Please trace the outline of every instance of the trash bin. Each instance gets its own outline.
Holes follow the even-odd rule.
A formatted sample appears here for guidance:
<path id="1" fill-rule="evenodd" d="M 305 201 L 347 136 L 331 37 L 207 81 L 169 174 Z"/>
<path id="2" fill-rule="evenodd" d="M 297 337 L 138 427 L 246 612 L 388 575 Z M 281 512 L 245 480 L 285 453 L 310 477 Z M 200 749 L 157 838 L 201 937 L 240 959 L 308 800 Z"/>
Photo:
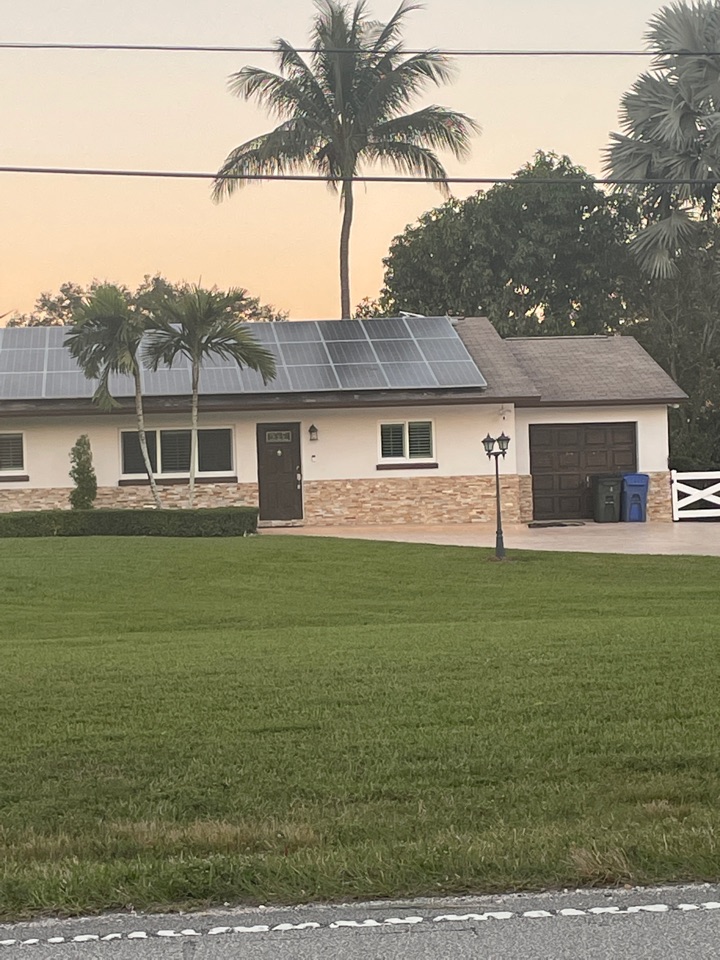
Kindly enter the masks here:
<path id="1" fill-rule="evenodd" d="M 647 518 L 647 501 L 649 485 L 649 476 L 645 474 L 625 474 L 623 478 L 621 519 L 625 522 L 645 522 Z"/>
<path id="2" fill-rule="evenodd" d="M 592 476 L 593 510 L 593 518 L 597 523 L 619 522 L 621 511 L 621 499 L 622 477 L 618 475 L 605 474 Z"/>

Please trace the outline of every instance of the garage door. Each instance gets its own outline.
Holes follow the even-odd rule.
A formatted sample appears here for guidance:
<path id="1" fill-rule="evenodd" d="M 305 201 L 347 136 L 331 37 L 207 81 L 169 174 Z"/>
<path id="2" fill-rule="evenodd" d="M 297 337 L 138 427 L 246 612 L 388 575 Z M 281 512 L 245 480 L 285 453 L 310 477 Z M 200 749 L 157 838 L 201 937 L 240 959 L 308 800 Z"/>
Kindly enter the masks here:
<path id="1" fill-rule="evenodd" d="M 588 519 L 592 517 L 591 477 L 597 474 L 635 472 L 637 463 L 635 423 L 611 423 L 607 424 L 547 424 L 530 426 L 530 458 L 533 483 L 534 519 L 539 520 L 566 519 Z"/>

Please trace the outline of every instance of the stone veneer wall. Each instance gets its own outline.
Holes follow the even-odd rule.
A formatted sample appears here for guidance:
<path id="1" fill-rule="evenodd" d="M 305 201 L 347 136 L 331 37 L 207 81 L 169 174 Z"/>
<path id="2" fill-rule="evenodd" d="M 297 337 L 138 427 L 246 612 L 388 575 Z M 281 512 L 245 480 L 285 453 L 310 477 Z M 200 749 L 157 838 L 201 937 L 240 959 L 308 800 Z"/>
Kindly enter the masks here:
<path id="1" fill-rule="evenodd" d="M 404 477 L 304 482 L 305 521 L 309 524 L 356 524 L 360 525 L 413 523 L 418 524 L 486 522 L 495 520 L 495 476 L 462 476 L 458 477 Z M 501 476 L 503 519 L 509 523 L 520 523 L 520 486 L 518 476 Z"/>
<path id="2" fill-rule="evenodd" d="M 672 521 L 672 505 L 671 478 L 669 472 L 649 473 L 650 479 L 647 508 L 648 519 L 654 521 Z"/>
<path id="3" fill-rule="evenodd" d="M 304 485 L 305 522 L 318 525 L 345 524 L 370 525 L 374 524 L 494 522 L 495 516 L 495 482 L 493 476 L 466 477 L 402 477 L 324 481 L 306 481 Z M 0 512 L 68 508 L 70 488 L 28 489 L 4 489 L 0 488 Z M 532 520 L 533 510 L 531 476 L 501 476 L 503 519 L 509 523 L 526 523 Z M 257 484 L 199 483 L 196 488 L 196 503 L 199 507 L 258 505 Z M 96 503 L 97 507 L 151 507 L 153 503 L 148 485 L 99 488 Z M 648 503 L 648 520 L 672 521 L 670 473 L 651 473 Z M 161 486 L 161 497 L 166 507 L 184 507 L 187 502 L 187 485 Z"/>
<path id="4" fill-rule="evenodd" d="M 69 509 L 70 488 L 24 489 L 0 490 L 0 512 L 49 509 Z M 257 484 L 201 483 L 196 486 L 195 505 L 199 507 L 257 505 Z M 148 485 L 99 488 L 95 506 L 101 508 L 125 508 L 154 506 L 154 502 Z M 160 494 L 164 506 L 171 508 L 184 507 L 187 503 L 188 488 L 186 484 L 161 485 Z"/>

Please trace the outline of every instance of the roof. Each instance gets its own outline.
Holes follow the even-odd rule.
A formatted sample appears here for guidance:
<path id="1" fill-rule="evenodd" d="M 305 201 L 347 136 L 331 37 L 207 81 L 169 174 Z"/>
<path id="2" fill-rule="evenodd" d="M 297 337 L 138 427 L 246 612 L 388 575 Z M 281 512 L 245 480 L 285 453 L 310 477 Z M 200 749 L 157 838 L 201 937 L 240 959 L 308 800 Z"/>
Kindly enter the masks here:
<path id="1" fill-rule="evenodd" d="M 469 351 L 486 376 L 489 386 L 483 397 L 515 402 L 519 405 L 588 405 L 636 403 L 668 404 L 683 400 L 688 397 L 632 336 L 619 336 L 501 338 L 487 318 L 467 318 L 457 322 L 457 329 Z"/>
<path id="2" fill-rule="evenodd" d="M 266 385 L 253 370 L 240 370 L 234 363 L 211 357 L 203 364 L 200 385 L 204 409 L 287 408 L 289 396 L 294 406 L 386 406 L 407 404 L 511 402 L 521 406 L 629 404 L 664 404 L 686 399 L 686 395 L 631 336 L 502 338 L 486 318 L 406 317 L 392 319 L 278 322 L 247 324 L 254 336 L 276 355 L 278 376 Z M 0 409 L 13 414 L 43 409 L 58 413 L 90 407 L 94 384 L 85 378 L 64 344 L 67 327 L 0 328 Z M 148 409 L 180 410 L 186 406 L 190 391 L 189 363 L 181 357 L 171 370 L 141 371 Z M 135 393 L 129 377 L 113 377 L 110 390 L 124 408 Z"/>
<path id="3" fill-rule="evenodd" d="M 210 356 L 202 365 L 199 390 L 203 396 L 314 393 L 380 390 L 385 391 L 466 389 L 483 390 L 488 385 L 450 320 L 442 318 L 403 318 L 380 320 L 303 321 L 245 324 L 252 334 L 276 356 L 277 376 L 265 385 L 260 375 L 251 369 L 241 369 L 232 361 Z M 94 391 L 94 382 L 88 381 L 63 343 L 69 328 L 58 327 L 0 328 L 0 400 L 73 400 L 89 398 Z M 171 369 L 142 370 L 143 392 L 147 397 L 177 397 L 191 394 L 189 362 L 181 356 Z M 134 384 L 130 377 L 118 376 L 111 378 L 110 391 L 117 398 L 134 396 Z"/>

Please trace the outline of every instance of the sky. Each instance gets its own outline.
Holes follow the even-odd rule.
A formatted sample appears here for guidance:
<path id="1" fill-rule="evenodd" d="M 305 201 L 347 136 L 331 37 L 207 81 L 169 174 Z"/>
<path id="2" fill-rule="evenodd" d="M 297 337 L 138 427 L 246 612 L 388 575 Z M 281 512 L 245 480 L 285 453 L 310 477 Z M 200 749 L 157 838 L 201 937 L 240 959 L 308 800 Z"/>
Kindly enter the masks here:
<path id="1" fill-rule="evenodd" d="M 86 284 L 94 278 L 136 285 L 146 273 L 222 287 L 239 286 L 298 319 L 339 316 L 338 250 L 339 206 L 324 184 L 272 183 L 249 186 L 221 204 L 212 204 L 208 182 L 56 177 L 1 173 L 0 178 L 0 313 L 29 310 L 41 291 L 56 291 L 65 280 Z M 216 171 L 232 148 L 275 125 L 259 107 L 237 100 L 227 92 L 227 76 L 249 63 L 272 69 L 271 56 L 207 53 L 75 52 L 0 50 L 0 165 L 57 166 Z M 417 105 L 435 102 L 472 115 L 483 127 L 466 162 L 443 158 L 451 176 L 509 177 L 539 149 L 564 153 L 599 175 L 609 132 L 617 128 L 619 99 L 650 61 L 641 58 L 459 59 L 454 84 L 434 90 Z M 267 46 L 280 36 L 305 46 L 314 9 L 312 0 L 128 0 L 116 4 L 91 0 L 0 0 L 0 39 L 8 41 L 190 44 Z M 406 37 L 408 47 L 507 49 L 643 49 L 646 23 L 663 3 L 653 0 L 502 0 L 427 0 L 424 9 L 410 15 Z M 431 185 L 372 184 L 358 187 L 351 255 L 352 301 L 378 296 L 383 274 L 382 260 L 395 236 L 443 198 Z M 370 0 L 370 9 L 378 19 L 388 19 L 398 0 Z M 463 198 L 476 188 L 456 187 L 454 193 Z"/>

